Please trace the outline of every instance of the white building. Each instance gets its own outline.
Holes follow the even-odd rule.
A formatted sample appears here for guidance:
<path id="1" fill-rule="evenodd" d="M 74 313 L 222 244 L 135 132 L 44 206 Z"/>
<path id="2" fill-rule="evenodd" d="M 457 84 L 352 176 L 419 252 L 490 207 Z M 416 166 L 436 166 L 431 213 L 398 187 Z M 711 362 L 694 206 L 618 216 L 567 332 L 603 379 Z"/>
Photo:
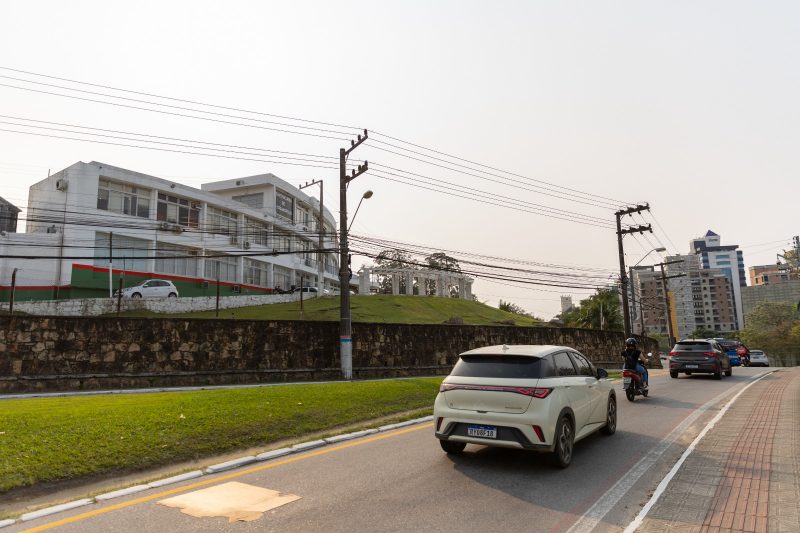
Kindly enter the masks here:
<path id="1" fill-rule="evenodd" d="M 0 260 L 0 283 L 6 290 L 0 297 L 5 300 L 12 271 L 18 269 L 16 299 L 47 299 L 84 296 L 108 296 L 109 284 L 116 288 L 120 268 L 124 273 L 126 287 L 153 276 L 174 281 L 183 296 L 213 295 L 217 279 L 223 293 L 265 293 L 277 289 L 286 290 L 301 284 L 338 288 L 338 263 L 335 219 L 328 209 L 323 209 L 323 249 L 321 270 L 317 252 L 319 240 L 319 201 L 271 173 L 205 184 L 200 189 L 97 162 L 79 162 L 30 187 L 26 233 L 0 237 L 0 255 L 13 257 Z M 109 254 L 113 263 L 113 279 L 109 282 Z M 28 259 L 34 256 L 47 256 L 51 259 Z"/>
<path id="2" fill-rule="evenodd" d="M 744 317 L 741 292 L 741 288 L 746 286 L 746 277 L 742 250 L 738 250 L 738 245 L 721 246 L 721 237 L 709 229 L 703 237 L 699 237 L 690 241 L 690 254 L 695 254 L 701 259 L 701 269 L 720 269 L 730 281 L 732 287 L 736 321 L 733 329 L 739 329 L 743 327 Z"/>

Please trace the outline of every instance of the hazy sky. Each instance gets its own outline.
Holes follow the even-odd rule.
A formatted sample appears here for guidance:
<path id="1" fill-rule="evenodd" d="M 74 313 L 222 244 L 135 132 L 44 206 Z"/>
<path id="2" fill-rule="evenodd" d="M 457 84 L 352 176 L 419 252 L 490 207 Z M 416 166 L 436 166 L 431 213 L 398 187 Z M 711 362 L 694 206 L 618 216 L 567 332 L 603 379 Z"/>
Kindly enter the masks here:
<path id="1" fill-rule="evenodd" d="M 663 243 L 672 252 L 687 252 L 688 241 L 712 228 L 728 244 L 742 244 L 747 266 L 774 262 L 776 254 L 797 234 L 800 155 L 800 4 L 793 2 L 680 1 L 578 2 L 162 2 L 6 2 L 0 22 L 0 66 L 157 94 L 294 117 L 363 127 L 531 178 L 625 202 L 650 202 L 657 223 L 655 236 L 625 238 L 629 263 Z M 441 194 L 382 179 L 368 173 L 354 181 L 349 196 L 352 206 L 367 188 L 376 194 L 362 206 L 352 232 L 445 249 L 546 263 L 618 269 L 615 231 Z M 75 162 L 95 160 L 196 186 L 203 182 L 271 172 L 292 183 L 325 179 L 326 206 L 338 211 L 337 171 L 333 170 L 184 155 L 0 132 L 0 195 L 24 207 L 29 185 Z M 131 132 L 334 156 L 343 142 L 112 107 L 0 86 L 0 114 Z M 388 154 L 366 144 L 352 155 L 459 185 L 613 221 L 613 210 L 557 199 Z M 584 295 L 588 292 L 510 285 L 478 280 L 473 290 L 482 301 L 509 300 L 546 319 L 559 312 L 558 294 Z M 56 82 L 0 70 L 0 75 Z M 0 83 L 35 87 L 1 77 Z M 630 222 L 654 222 L 651 215 Z"/>

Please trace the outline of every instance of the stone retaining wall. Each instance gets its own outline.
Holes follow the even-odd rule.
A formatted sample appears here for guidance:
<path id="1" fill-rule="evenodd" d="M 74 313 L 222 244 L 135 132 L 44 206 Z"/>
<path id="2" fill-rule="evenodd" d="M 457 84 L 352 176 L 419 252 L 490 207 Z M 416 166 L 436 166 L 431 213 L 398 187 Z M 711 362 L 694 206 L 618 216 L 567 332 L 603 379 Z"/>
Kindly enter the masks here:
<path id="1" fill-rule="evenodd" d="M 184 385 L 203 385 L 339 378 L 339 323 L 332 322 L 118 318 L 24 317 L 0 317 L 0 392 L 16 392 Z M 624 336 L 618 332 L 573 329 L 489 326 L 369 324 L 354 323 L 353 328 L 353 356 L 354 376 L 360 378 L 446 374 L 461 352 L 480 346 L 496 344 L 555 344 L 575 347 L 601 366 L 620 368 Z M 655 342 L 646 338 L 644 348 L 655 351 Z"/>

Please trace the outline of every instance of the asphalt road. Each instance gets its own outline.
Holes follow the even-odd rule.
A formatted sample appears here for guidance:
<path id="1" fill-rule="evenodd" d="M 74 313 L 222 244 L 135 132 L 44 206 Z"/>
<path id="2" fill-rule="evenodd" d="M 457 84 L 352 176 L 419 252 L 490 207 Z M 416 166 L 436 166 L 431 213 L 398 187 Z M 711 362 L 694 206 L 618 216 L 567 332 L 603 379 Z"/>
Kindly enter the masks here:
<path id="1" fill-rule="evenodd" d="M 376 435 L 226 472 L 81 508 L 9 527 L 6 531 L 47 530 L 70 532 L 188 531 L 231 532 L 270 531 L 493 531 L 497 529 L 531 531 L 619 531 L 628 525 L 685 448 L 725 402 L 752 379 L 770 369 L 734 368 L 734 376 L 717 381 L 709 376 L 684 377 L 674 380 L 663 374 L 651 377 L 651 396 L 628 403 L 617 381 L 619 418 L 617 434 L 610 436 L 596 434 L 576 444 L 572 466 L 563 471 L 552 467 L 547 456 L 529 452 L 468 446 L 464 455 L 450 458 L 440 450 L 430 423 Z M 299 500 L 269 511 L 255 521 L 229 523 L 226 518 L 196 518 L 155 502 L 230 481 L 235 481 L 300 496 Z"/>

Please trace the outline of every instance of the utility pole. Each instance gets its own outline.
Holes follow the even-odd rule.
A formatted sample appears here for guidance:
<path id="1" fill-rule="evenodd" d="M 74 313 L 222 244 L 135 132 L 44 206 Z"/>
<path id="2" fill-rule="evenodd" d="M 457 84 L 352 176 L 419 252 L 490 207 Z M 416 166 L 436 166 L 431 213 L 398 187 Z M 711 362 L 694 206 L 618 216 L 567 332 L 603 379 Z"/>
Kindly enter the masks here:
<path id="1" fill-rule="evenodd" d="M 109 235 L 109 297 L 113 299 L 113 280 L 112 275 L 113 277 L 113 232 L 110 232 Z"/>
<path id="2" fill-rule="evenodd" d="M 349 149 L 340 148 L 340 264 L 339 270 L 340 292 L 340 352 L 342 375 L 345 380 L 352 380 L 352 327 L 349 283 L 351 275 L 349 256 L 348 237 L 347 202 L 347 191 L 348 183 L 368 170 L 367 160 L 348 176 L 346 168 L 347 157 L 352 151 L 368 138 L 368 133 L 365 128 L 363 137 L 359 134 L 357 142 L 351 140 L 351 145 Z"/>
<path id="3" fill-rule="evenodd" d="M 620 264 L 620 279 L 623 309 L 624 329 L 626 339 L 631 335 L 631 322 L 628 298 L 628 278 L 625 265 L 625 260 L 623 242 L 623 238 L 624 234 L 643 233 L 647 231 L 653 232 L 650 224 L 645 225 L 633 226 L 623 230 L 621 226 L 621 219 L 623 216 L 644 211 L 649 211 L 649 204 L 646 203 L 615 212 L 617 232 L 619 260 Z"/>
<path id="4" fill-rule="evenodd" d="M 320 191 L 319 204 L 318 231 L 319 234 L 317 259 L 318 261 L 318 295 L 321 296 L 324 294 L 324 257 L 322 252 L 324 240 L 323 187 L 323 180 L 312 180 L 310 183 L 306 181 L 305 185 L 299 187 L 301 190 L 312 185 L 319 184 Z"/>
<path id="5" fill-rule="evenodd" d="M 671 261 L 659 263 L 661 274 L 661 281 L 664 298 L 664 304 L 666 311 L 668 338 L 668 348 L 671 348 L 675 342 L 675 338 L 672 323 L 672 317 L 668 293 L 667 284 L 668 279 L 686 276 L 686 274 L 684 273 L 668 276 L 666 276 L 664 267 L 667 265 L 674 264 L 683 263 L 683 260 L 674 260 L 676 261 Z"/>

